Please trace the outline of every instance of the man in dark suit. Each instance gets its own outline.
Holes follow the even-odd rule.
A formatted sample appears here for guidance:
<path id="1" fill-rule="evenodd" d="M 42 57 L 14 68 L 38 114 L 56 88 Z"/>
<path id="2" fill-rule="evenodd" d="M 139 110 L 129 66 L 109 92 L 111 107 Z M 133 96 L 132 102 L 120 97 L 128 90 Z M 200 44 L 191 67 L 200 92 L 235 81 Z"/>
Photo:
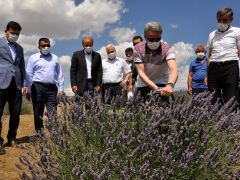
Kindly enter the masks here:
<path id="1" fill-rule="evenodd" d="M 87 36 L 82 39 L 83 50 L 74 52 L 73 56 L 72 56 L 70 72 L 70 76 L 72 91 L 76 94 L 80 95 L 81 96 L 87 91 L 92 95 L 94 95 L 94 91 L 95 92 L 99 93 L 101 89 L 102 77 L 102 60 L 100 54 L 92 50 L 92 49 L 94 42 L 92 37 L 88 36 Z"/>
<path id="2" fill-rule="evenodd" d="M 9 128 L 7 138 L 8 140 L 7 145 L 12 146 L 15 142 L 17 131 L 19 125 L 20 117 L 19 119 L 21 109 L 22 99 L 22 90 L 25 77 L 25 64 L 24 59 L 23 48 L 15 41 L 17 41 L 22 28 L 17 22 L 11 21 L 7 25 L 5 32 L 5 36 L 0 39 L 0 118 L 1 119 L 3 112 L 6 102 L 8 102 L 9 106 L 10 119 L 9 122 Z M 0 135 L 0 147 L 3 145 L 3 139 Z M 0 134 L 1 136 L 2 124 L 1 120 L 0 121 Z"/>

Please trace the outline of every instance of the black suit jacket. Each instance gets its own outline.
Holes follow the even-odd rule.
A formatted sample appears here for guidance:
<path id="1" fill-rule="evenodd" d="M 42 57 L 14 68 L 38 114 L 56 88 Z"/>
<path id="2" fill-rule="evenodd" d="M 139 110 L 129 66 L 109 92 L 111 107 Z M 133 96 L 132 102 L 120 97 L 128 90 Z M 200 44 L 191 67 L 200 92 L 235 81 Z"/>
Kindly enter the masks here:
<path id="1" fill-rule="evenodd" d="M 72 57 L 71 64 L 70 73 L 71 87 L 76 85 L 78 89 L 77 93 L 81 94 L 87 91 L 87 78 L 88 78 L 86 61 L 85 58 L 85 54 L 84 50 L 80 50 L 82 51 L 78 51 L 74 52 Z M 101 86 L 102 82 L 102 60 L 100 54 L 94 51 L 92 51 L 92 57 L 91 70 L 91 74 L 93 85 L 94 87 L 98 85 Z"/>

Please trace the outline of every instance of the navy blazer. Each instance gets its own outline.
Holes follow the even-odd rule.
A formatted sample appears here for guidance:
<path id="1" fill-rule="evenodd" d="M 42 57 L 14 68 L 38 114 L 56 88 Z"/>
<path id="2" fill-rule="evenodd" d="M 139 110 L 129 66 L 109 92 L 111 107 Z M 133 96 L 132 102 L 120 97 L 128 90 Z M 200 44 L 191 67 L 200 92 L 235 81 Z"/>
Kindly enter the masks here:
<path id="1" fill-rule="evenodd" d="M 16 55 L 15 60 L 13 60 L 10 49 L 8 45 L 7 39 L 5 37 L 1 37 L 3 38 L 0 38 L 0 89 L 6 89 L 10 85 L 12 78 L 12 71 L 14 68 L 15 74 L 15 79 L 17 88 L 20 90 L 22 89 L 25 78 L 25 68 L 24 55 L 23 48 L 17 43 L 15 43 L 16 51 Z"/>

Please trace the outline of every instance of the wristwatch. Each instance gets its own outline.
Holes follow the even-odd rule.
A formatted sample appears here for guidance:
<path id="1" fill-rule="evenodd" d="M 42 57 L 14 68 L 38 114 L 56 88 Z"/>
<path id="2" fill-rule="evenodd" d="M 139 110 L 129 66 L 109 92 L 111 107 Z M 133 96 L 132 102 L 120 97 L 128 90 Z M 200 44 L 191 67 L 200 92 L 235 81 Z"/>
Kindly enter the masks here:
<path id="1" fill-rule="evenodd" d="M 174 83 L 168 82 L 167 85 L 172 86 L 170 87 L 174 88 Z"/>

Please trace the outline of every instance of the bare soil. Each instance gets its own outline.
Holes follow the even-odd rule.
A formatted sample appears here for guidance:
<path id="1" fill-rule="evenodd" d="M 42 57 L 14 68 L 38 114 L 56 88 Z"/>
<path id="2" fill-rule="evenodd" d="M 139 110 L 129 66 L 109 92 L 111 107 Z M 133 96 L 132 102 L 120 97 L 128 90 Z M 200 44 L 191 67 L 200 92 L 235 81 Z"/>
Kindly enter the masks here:
<path id="1" fill-rule="evenodd" d="M 0 180 L 15 180 L 20 179 L 19 175 L 19 171 L 16 166 L 15 164 L 19 162 L 19 155 L 20 155 L 26 152 L 26 150 L 22 149 L 21 146 L 23 145 L 27 146 L 30 145 L 29 141 L 29 137 L 30 137 L 35 134 L 34 133 L 34 129 L 33 114 L 30 114 L 26 115 L 21 115 L 20 118 L 20 123 L 17 134 L 17 145 L 13 147 L 4 147 L 6 152 L 4 155 L 0 155 Z M 6 136 L 7 136 L 8 126 L 8 116 L 4 117 L 6 118 L 2 118 L 3 125 L 3 129 L 2 136 L 4 139 L 4 145 L 7 141 Z"/>

